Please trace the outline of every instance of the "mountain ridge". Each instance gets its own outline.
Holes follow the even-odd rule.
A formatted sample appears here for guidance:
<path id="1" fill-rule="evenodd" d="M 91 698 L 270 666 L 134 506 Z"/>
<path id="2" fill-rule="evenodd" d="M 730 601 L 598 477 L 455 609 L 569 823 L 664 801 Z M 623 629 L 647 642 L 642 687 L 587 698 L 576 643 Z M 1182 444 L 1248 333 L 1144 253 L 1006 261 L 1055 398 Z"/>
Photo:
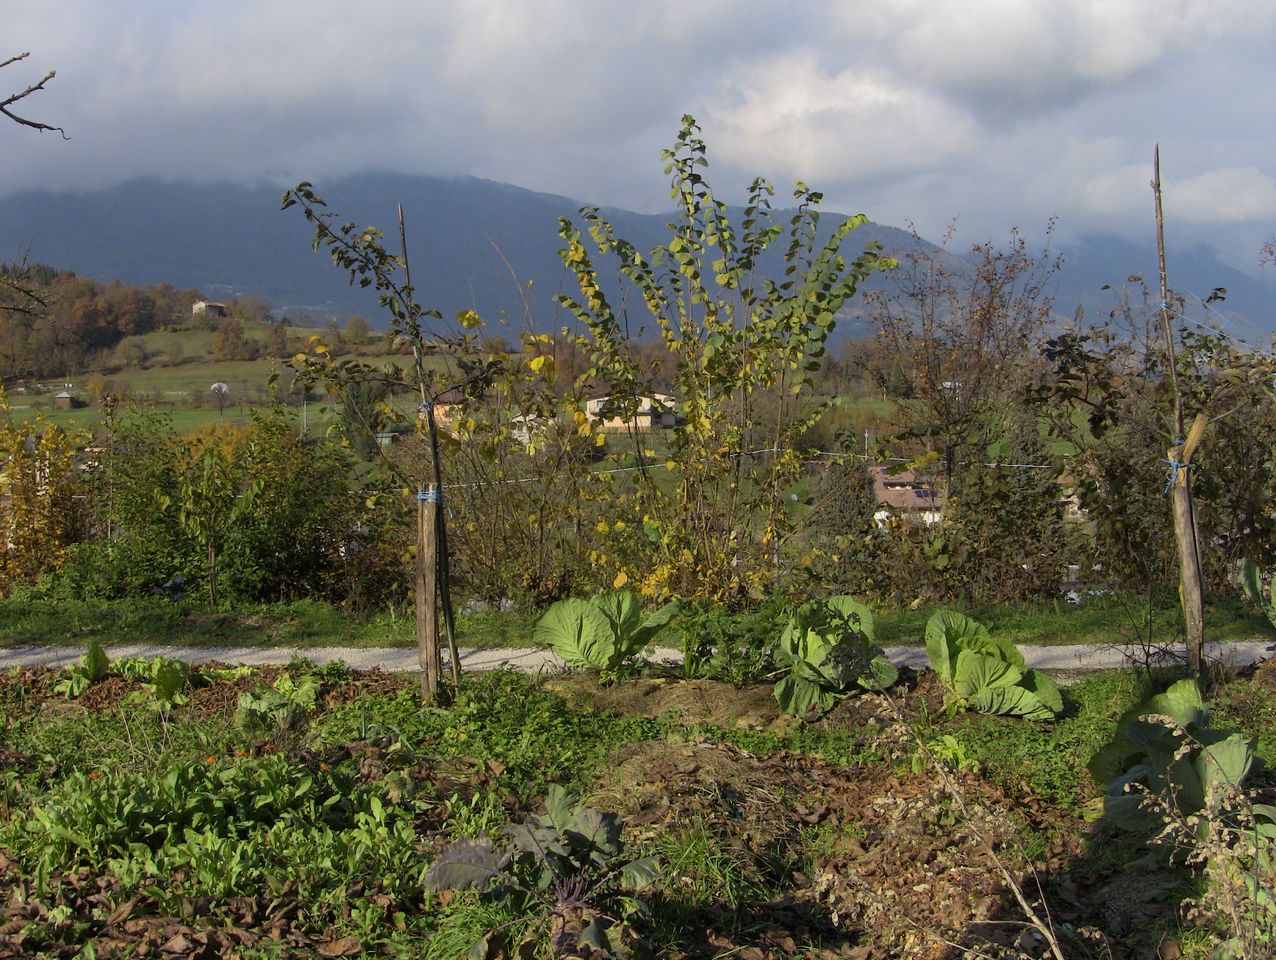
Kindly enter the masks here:
<path id="1" fill-rule="evenodd" d="M 103 281 L 149 284 L 165 282 L 221 298 L 250 294 L 264 297 L 281 313 L 339 318 L 360 313 L 378 327 L 386 324 L 373 294 L 351 287 L 325 254 L 312 252 L 313 229 L 297 211 L 280 212 L 280 189 L 263 183 L 194 185 L 177 180 L 142 179 L 99 190 L 25 192 L 0 199 L 0 259 L 29 259 Z M 558 217 L 579 221 L 579 200 L 478 177 L 437 177 L 368 173 L 315 183 L 341 221 L 376 225 L 393 239 L 395 202 L 404 204 L 414 279 L 422 301 L 448 316 L 473 308 L 492 322 L 554 330 L 565 319 L 551 297 L 574 286 L 559 260 Z M 1109 235 L 1091 235 L 1059 248 L 1065 260 L 1054 287 L 1056 313 L 1066 318 L 1077 311 L 1102 316 L 1116 303 L 1110 290 L 1132 274 L 1155 280 L 1155 251 Z M 1228 298 L 1214 317 L 1248 339 L 1267 339 L 1276 328 L 1276 287 L 1224 264 L 1204 247 L 1171 253 L 1172 285 L 1204 298 L 1215 287 L 1228 287 Z M 645 250 L 666 239 L 672 212 L 648 214 L 600 205 L 619 235 Z M 881 242 L 887 253 L 916 241 L 908 230 L 871 222 L 851 235 L 846 253 L 854 255 L 869 241 Z M 828 230 L 847 215 L 824 210 L 821 227 Z M 864 324 L 851 322 L 841 336 L 865 332 Z M 776 209 L 776 221 L 784 224 L 788 212 Z M 883 281 L 873 280 L 868 289 L 880 289 Z"/>

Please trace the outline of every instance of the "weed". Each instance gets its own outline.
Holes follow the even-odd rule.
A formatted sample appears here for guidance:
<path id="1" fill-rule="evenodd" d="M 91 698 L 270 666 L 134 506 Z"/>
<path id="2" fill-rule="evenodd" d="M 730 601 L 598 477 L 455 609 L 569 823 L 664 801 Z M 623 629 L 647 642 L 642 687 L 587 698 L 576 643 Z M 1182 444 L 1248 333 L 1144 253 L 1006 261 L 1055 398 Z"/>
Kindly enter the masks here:
<path id="1" fill-rule="evenodd" d="M 741 850 L 724 845 L 703 820 L 699 816 L 683 827 L 662 836 L 655 845 L 657 855 L 665 865 L 671 892 L 695 909 L 716 903 L 725 903 L 734 908 L 763 892 L 754 875 L 750 857 Z"/>

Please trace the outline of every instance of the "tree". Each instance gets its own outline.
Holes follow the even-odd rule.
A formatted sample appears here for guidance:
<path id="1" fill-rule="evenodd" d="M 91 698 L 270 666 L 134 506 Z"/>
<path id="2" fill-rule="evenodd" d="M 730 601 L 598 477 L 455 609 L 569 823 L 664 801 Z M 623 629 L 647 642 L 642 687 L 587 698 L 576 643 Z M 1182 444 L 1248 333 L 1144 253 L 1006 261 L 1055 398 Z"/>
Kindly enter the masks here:
<path id="1" fill-rule="evenodd" d="M 26 117 L 18 115 L 13 109 L 21 101 L 44 89 L 47 83 L 57 75 L 54 71 L 48 71 L 40 80 L 17 93 L 11 94 L 0 101 L 0 113 L 19 124 L 41 132 L 50 131 L 58 132 L 64 139 L 68 139 L 63 128 L 32 120 Z M 31 57 L 29 51 L 8 58 L 0 63 L 0 70 Z"/>
<path id="2" fill-rule="evenodd" d="M 214 359 L 222 361 L 244 360 L 255 359 L 260 351 L 258 340 L 244 336 L 242 323 L 236 318 L 231 316 L 222 319 L 218 325 L 212 344 L 212 354 Z"/>
<path id="3" fill-rule="evenodd" d="M 218 560 L 232 525 L 251 509 L 256 486 L 254 481 L 241 488 L 232 476 L 230 454 L 216 436 L 210 436 L 194 449 L 178 475 L 176 501 L 162 494 L 158 505 L 166 510 L 175 505 L 181 529 L 198 544 L 206 558 L 206 572 L 210 604 L 216 606 L 218 602 Z"/>
<path id="4" fill-rule="evenodd" d="M 286 322 L 280 321 L 269 326 L 264 350 L 266 356 L 276 359 L 284 359 L 291 355 Z"/>
<path id="5" fill-rule="evenodd" d="M 1153 582 L 1177 581 L 1183 609 L 1188 666 L 1196 674 L 1204 667 L 1203 593 L 1206 586 L 1226 584 L 1228 573 L 1222 557 L 1271 555 L 1269 506 L 1274 481 L 1269 439 L 1276 436 L 1271 418 L 1275 364 L 1269 355 L 1244 347 L 1220 332 L 1203 330 L 1186 313 L 1185 299 L 1169 287 L 1162 245 L 1159 293 L 1154 295 L 1140 277 L 1130 277 L 1119 303 L 1102 324 L 1087 330 L 1067 330 L 1046 342 L 1042 352 L 1052 369 L 1038 395 L 1050 401 L 1052 430 L 1075 445 L 1074 471 L 1080 483 L 1082 502 L 1096 521 L 1099 545 Z M 1158 157 L 1153 185 L 1161 224 Z M 1216 432 L 1207 447 L 1200 442 L 1211 425 Z"/>
<path id="6" fill-rule="evenodd" d="M 5 309 L 30 316 L 41 315 L 46 304 L 41 295 L 12 269 L 6 266 L 0 272 L 0 295 L 3 295 Z M 32 120 L 15 112 L 15 106 L 25 99 L 44 89 L 47 83 L 55 77 L 55 71 L 49 71 L 37 82 L 0 100 L 0 113 L 20 125 L 40 131 L 57 131 L 67 140 L 65 132 L 62 128 Z M 0 62 L 0 70 L 30 57 L 30 52 L 23 52 Z"/>
<path id="7" fill-rule="evenodd" d="M 357 315 L 353 315 L 347 318 L 345 336 L 352 345 L 361 345 L 367 341 L 369 334 L 369 326 L 365 319 Z"/>
<path id="8" fill-rule="evenodd" d="M 675 594 L 736 602 L 763 594 L 773 584 L 780 546 L 797 530 L 787 493 L 802 471 L 797 440 L 824 412 L 828 404 L 815 396 L 814 381 L 839 312 L 863 280 L 885 263 L 872 245 L 848 263 L 841 246 L 866 217 L 850 217 L 834 228 L 826 241 L 818 240 L 820 194 L 799 182 L 792 193 L 797 208 L 786 228 L 773 222 L 770 207 L 774 189 L 762 178 L 754 179 L 738 227 L 706 181 L 707 150 L 694 119 L 686 115 L 674 147 L 662 153 L 678 210 L 668 242 L 645 254 L 617 235 L 595 207 L 580 211 L 599 260 L 590 253 L 581 230 L 567 219 L 560 220 L 561 261 L 575 277 L 580 296 L 557 296 L 584 330 L 577 341 L 592 361 L 589 372 L 610 393 L 600 417 L 634 425 L 642 399 L 666 383 L 676 394 L 678 425 L 668 432 L 668 452 L 663 461 L 651 456 L 649 438 L 635 427 L 628 431 L 637 470 L 625 522 L 631 549 L 656 547 L 654 562 L 639 586 L 650 595 Z M 629 337 L 628 308 L 612 306 L 611 289 L 619 285 L 622 305 L 632 290 L 650 316 L 673 364 L 657 371 L 639 363 Z M 779 283 L 759 277 L 761 258 L 783 237 L 783 277 Z M 631 573 L 619 564 L 615 582 L 623 584 Z M 597 562 L 613 566 L 615 556 L 604 556 Z M 613 262 L 618 281 L 601 263 Z"/>
<path id="9" fill-rule="evenodd" d="M 426 503 L 437 503 L 443 492 L 443 478 L 434 405 L 448 390 L 480 390 L 490 381 L 495 365 L 481 362 L 462 365 L 459 381 L 446 382 L 448 375 L 425 363 L 428 354 L 450 354 L 456 358 L 472 357 L 473 336 L 442 337 L 431 329 L 430 322 L 442 320 L 440 312 L 419 305 L 411 279 L 402 209 L 398 207 L 402 257 L 391 255 L 382 243 L 383 234 L 373 226 L 362 228 L 351 222 L 340 224 L 308 182 L 303 182 L 282 196 L 282 209 L 299 208 L 315 230 L 313 248 L 327 247 L 335 265 L 346 271 L 352 284 L 376 289 L 380 305 L 390 313 L 392 330 L 412 348 L 414 360 L 409 384 L 419 398 L 420 413 L 415 422 L 429 443 L 433 494 L 426 490 L 427 477 L 418 476 L 418 502 L 424 518 Z M 339 394 L 360 383 L 404 384 L 400 370 L 377 371 L 365 364 L 334 360 L 329 349 L 319 341 L 311 357 L 301 357 L 297 365 L 308 382 L 323 382 Z M 450 594 L 446 510 L 434 509 L 437 543 L 437 577 L 451 660 L 454 689 L 459 689 L 459 662 Z M 426 639 L 422 620 L 433 620 L 434 610 L 424 611 L 418 600 L 418 636 L 426 669 L 423 679 L 423 695 L 432 700 L 438 695 L 437 682 L 438 657 L 437 638 Z M 426 574 L 421 568 L 424 546 L 425 520 L 418 521 L 418 588 Z M 426 646 L 434 645 L 427 656 Z"/>
<path id="10" fill-rule="evenodd" d="M 966 259 L 948 253 L 951 230 L 942 249 L 932 249 L 915 235 L 913 248 L 903 253 L 901 267 L 892 273 L 893 289 L 872 295 L 872 315 L 887 349 L 878 352 L 874 377 L 885 392 L 898 399 L 908 427 L 900 439 L 918 440 L 927 450 L 937 446 L 947 478 L 954 479 L 962 459 L 984 460 L 989 444 L 1000 439 L 1001 413 L 1016 397 L 1029 349 L 1050 321 L 1052 304 L 1047 287 L 1060 262 L 1047 252 L 1037 257 L 1028 252 L 1027 241 L 1014 230 L 1005 248 L 987 242 L 973 245 Z"/>
<path id="11" fill-rule="evenodd" d="M 118 347 L 118 355 L 121 362 L 130 367 L 144 368 L 150 358 L 150 354 L 143 339 L 139 337 L 131 337 L 121 341 Z"/>
<path id="12" fill-rule="evenodd" d="M 75 451 L 84 438 L 46 422 L 18 422 L 12 415 L 4 391 L 0 387 L 0 542 L 5 545 L 0 554 L 0 595 L 7 594 L 17 582 L 32 581 L 61 567 L 66 560 L 68 547 L 83 536 L 82 514 L 77 502 L 78 480 L 75 464 Z"/>

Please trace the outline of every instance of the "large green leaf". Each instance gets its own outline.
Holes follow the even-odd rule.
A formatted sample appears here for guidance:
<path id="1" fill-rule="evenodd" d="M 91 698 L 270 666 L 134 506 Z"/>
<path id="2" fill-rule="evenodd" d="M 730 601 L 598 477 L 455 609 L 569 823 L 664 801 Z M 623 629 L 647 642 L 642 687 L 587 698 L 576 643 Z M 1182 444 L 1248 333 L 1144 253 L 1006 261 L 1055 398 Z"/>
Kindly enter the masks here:
<path id="1" fill-rule="evenodd" d="M 1240 580 L 1243 591 L 1250 600 L 1260 607 L 1267 607 L 1267 602 L 1263 595 L 1259 569 L 1256 563 L 1248 558 L 1243 561 L 1240 572 Z M 1272 600 L 1276 604 L 1276 596 Z"/>
<path id="2" fill-rule="evenodd" d="M 424 883 L 427 888 L 436 890 L 449 889 L 485 888 L 500 871 L 503 864 L 503 858 L 493 847 L 489 839 L 483 838 L 478 840 L 464 839 L 458 841 L 441 851 L 426 871 Z"/>
<path id="3" fill-rule="evenodd" d="M 1017 667 L 997 657 L 962 649 L 957 655 L 953 671 L 952 689 L 961 698 L 972 701 L 979 695 L 998 687 L 1009 687 L 1018 684 L 1023 675 Z"/>
<path id="4" fill-rule="evenodd" d="M 875 647 L 870 649 L 873 654 L 868 666 L 868 673 L 858 678 L 859 684 L 869 690 L 884 690 L 892 685 L 898 680 L 899 670 L 879 648 Z"/>
<path id="5" fill-rule="evenodd" d="M 968 698 L 971 707 L 981 713 L 993 715 L 1012 715 L 1031 720 L 1047 721 L 1054 718 L 1055 713 L 1032 692 L 1021 686 L 1013 685 L 1002 685 L 985 688 Z"/>
<path id="6" fill-rule="evenodd" d="M 1207 794 L 1211 795 L 1220 787 L 1240 785 L 1250 770 L 1254 759 L 1254 741 L 1238 733 L 1202 748 L 1195 759 L 1196 772 Z"/>
<path id="7" fill-rule="evenodd" d="M 616 651 L 611 621 L 594 605 L 577 598 L 568 598 L 556 602 L 539 619 L 534 630 L 533 639 L 535 643 L 547 646 L 571 665 L 607 669 Z"/>
<path id="8" fill-rule="evenodd" d="M 649 856 L 636 859 L 626 864 L 621 871 L 621 880 L 627 888 L 633 890 L 641 889 L 658 879 L 661 874 L 659 861 L 654 857 Z"/>
<path id="9" fill-rule="evenodd" d="M 674 617 L 684 608 L 681 601 L 675 600 L 665 605 L 645 619 L 632 637 L 632 642 L 627 642 L 626 647 L 636 653 L 650 644 L 655 635 L 665 628 Z"/>
<path id="10" fill-rule="evenodd" d="M 1131 831 L 1142 832 L 1155 828 L 1160 822 L 1160 816 L 1148 808 L 1145 795 L 1138 791 L 1126 793 L 1123 789 L 1124 780 L 1120 789 L 1105 794 L 1103 807 L 1105 816 L 1118 827 Z M 1132 779 L 1131 783 L 1138 782 Z"/>
<path id="11" fill-rule="evenodd" d="M 1136 759 L 1143 756 L 1143 749 L 1127 737 L 1119 735 L 1101 747 L 1088 762 L 1087 768 L 1096 784 L 1107 784 L 1123 776 Z"/>
<path id="12" fill-rule="evenodd" d="M 874 615 L 868 606 L 851 596 L 845 595 L 838 595 L 830 598 L 825 602 L 830 611 L 872 642 L 875 638 L 875 626 Z"/>
<path id="13" fill-rule="evenodd" d="M 641 625 L 642 617 L 641 607 L 638 599 L 632 591 L 624 590 L 610 590 L 598 594 L 590 602 L 610 623 L 617 648 L 627 646 L 626 641 L 635 634 Z"/>
<path id="14" fill-rule="evenodd" d="M 1000 638 L 985 634 L 986 635 L 957 639 L 958 648 L 995 657 L 1004 661 L 1022 670 L 1026 669 L 1026 663 L 1022 654 L 1013 642 Z"/>
<path id="15" fill-rule="evenodd" d="M 1041 703 L 1057 715 L 1063 712 L 1063 703 L 1061 693 L 1057 684 L 1052 678 L 1038 670 L 1027 670 L 1020 682 L 1023 687 L 1033 693 Z"/>
<path id="16" fill-rule="evenodd" d="M 91 638 L 85 655 L 81 661 L 87 678 L 92 684 L 106 677 L 109 667 L 109 661 L 104 649 L 98 640 Z"/>
<path id="17" fill-rule="evenodd" d="M 989 637 L 986 627 L 963 614 L 941 608 L 933 614 L 926 625 L 925 640 L 928 657 L 932 667 L 947 687 L 952 687 L 957 655 L 962 648 L 960 641 Z"/>
<path id="18" fill-rule="evenodd" d="M 1189 677 L 1172 684 L 1164 693 L 1152 697 L 1137 710 L 1140 717 L 1155 714 L 1170 716 L 1185 728 L 1208 724 L 1209 710 L 1202 697 L 1197 682 Z"/>
<path id="19" fill-rule="evenodd" d="M 774 689 L 774 696 L 783 711 L 800 718 L 806 717 L 814 708 L 827 709 L 836 701 L 833 695 L 825 691 L 819 684 L 790 674 L 777 682 Z"/>

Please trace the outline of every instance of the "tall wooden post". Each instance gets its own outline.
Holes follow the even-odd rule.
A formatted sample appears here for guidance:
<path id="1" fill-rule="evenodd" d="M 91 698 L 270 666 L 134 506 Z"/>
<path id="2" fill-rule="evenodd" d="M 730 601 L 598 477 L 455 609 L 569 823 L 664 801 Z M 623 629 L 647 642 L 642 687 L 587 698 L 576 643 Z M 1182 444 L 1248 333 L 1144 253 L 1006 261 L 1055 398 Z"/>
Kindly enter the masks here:
<path id="1" fill-rule="evenodd" d="M 437 487 L 430 485 L 425 491 L 418 493 L 417 541 L 415 593 L 415 615 L 419 662 L 422 669 L 421 688 L 423 700 L 431 704 L 437 699 L 441 672 L 441 661 L 437 613 L 438 530 L 437 519 L 439 504 Z"/>
<path id="2" fill-rule="evenodd" d="M 1154 154 L 1154 178 L 1152 184 L 1155 200 L 1159 270 L 1161 322 L 1166 346 L 1168 373 L 1173 393 L 1173 427 L 1177 443 L 1166 453 L 1171 467 L 1169 490 L 1180 575 L 1180 596 L 1184 619 L 1187 667 L 1193 676 L 1201 677 L 1204 663 L 1203 589 L 1189 468 L 1190 460 L 1208 421 L 1204 414 L 1198 415 L 1188 436 L 1184 436 L 1185 425 L 1181 391 L 1178 380 L 1174 328 L 1170 317 L 1158 144 Z"/>

